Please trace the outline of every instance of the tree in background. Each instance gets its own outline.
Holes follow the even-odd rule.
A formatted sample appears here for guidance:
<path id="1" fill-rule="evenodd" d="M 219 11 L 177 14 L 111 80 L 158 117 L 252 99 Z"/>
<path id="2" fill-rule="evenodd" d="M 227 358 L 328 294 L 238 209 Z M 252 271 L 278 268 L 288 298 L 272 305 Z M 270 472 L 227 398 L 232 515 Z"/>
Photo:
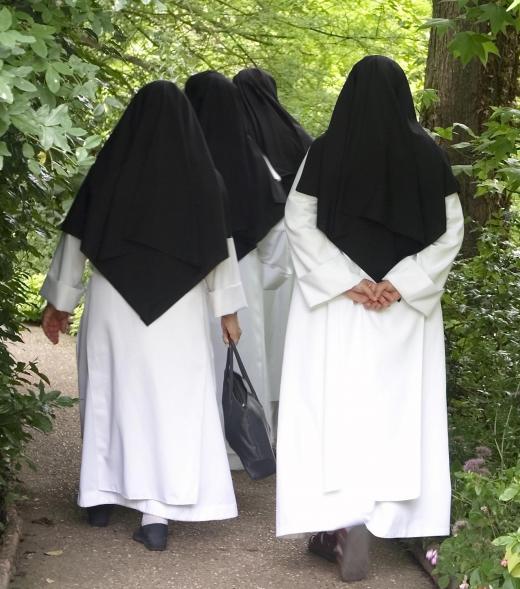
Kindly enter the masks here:
<path id="1" fill-rule="evenodd" d="M 424 124 L 431 129 L 438 127 L 446 128 L 458 122 L 458 131 L 467 137 L 463 125 L 470 129 L 473 136 L 479 135 L 485 130 L 492 112 L 492 107 L 507 107 L 513 105 L 519 94 L 520 56 L 520 7 L 518 2 L 505 1 L 489 2 L 478 0 L 433 0 L 433 18 L 426 24 L 432 27 L 429 44 L 425 81 L 425 87 L 438 90 L 439 100 L 427 110 L 423 118 Z M 488 190 L 485 199 L 483 193 L 477 194 L 475 182 L 467 175 L 461 175 L 461 198 L 465 213 L 480 225 L 485 224 L 497 210 L 510 207 L 512 193 L 502 190 Z M 471 165 L 476 158 L 466 151 L 451 151 L 454 164 Z M 476 253 L 477 233 L 467 231 L 464 250 L 467 255 Z M 514 144 L 509 153 L 515 153 Z"/>

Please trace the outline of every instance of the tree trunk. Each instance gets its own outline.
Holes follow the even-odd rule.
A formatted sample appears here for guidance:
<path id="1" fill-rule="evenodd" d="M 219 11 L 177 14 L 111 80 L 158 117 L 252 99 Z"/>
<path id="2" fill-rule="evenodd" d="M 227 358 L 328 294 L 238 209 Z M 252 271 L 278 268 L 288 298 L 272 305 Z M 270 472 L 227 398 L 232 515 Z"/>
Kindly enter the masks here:
<path id="1" fill-rule="evenodd" d="M 423 124 L 429 128 L 450 126 L 456 122 L 465 124 L 475 132 L 480 133 L 491 112 L 491 106 L 500 106 L 511 105 L 518 93 L 520 33 L 509 27 L 507 35 L 500 32 L 496 42 L 501 56 L 490 55 L 487 65 L 483 66 L 479 60 L 474 59 L 463 68 L 460 59 L 455 59 L 448 49 L 448 45 L 454 34 L 451 30 L 443 36 L 435 29 L 431 29 L 426 69 L 425 87 L 437 89 L 441 102 L 426 112 L 423 118 Z M 504 204 L 490 198 L 482 197 L 475 198 L 474 184 L 467 176 L 459 177 L 461 188 L 461 201 L 466 215 L 470 217 L 480 226 L 484 223 Z M 453 19 L 460 15 L 457 1 L 433 0 L 433 17 Z M 466 255 L 472 255 L 475 251 L 476 235 L 475 231 L 467 231 L 463 250 Z M 458 22 L 458 30 L 476 30 L 485 33 L 485 24 L 476 25 L 463 20 Z M 450 156 L 454 164 L 469 163 L 466 156 L 450 149 Z M 463 140 L 459 135 L 455 142 Z"/>

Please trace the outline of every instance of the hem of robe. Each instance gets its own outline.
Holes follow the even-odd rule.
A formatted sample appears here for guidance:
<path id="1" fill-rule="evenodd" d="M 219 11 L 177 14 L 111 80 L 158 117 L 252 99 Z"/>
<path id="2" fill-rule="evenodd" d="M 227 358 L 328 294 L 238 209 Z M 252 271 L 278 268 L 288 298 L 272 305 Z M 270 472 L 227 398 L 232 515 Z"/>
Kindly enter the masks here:
<path id="1" fill-rule="evenodd" d="M 78 500 L 78 505 L 84 508 L 104 504 L 119 505 L 152 515 L 170 520 L 183 521 L 205 521 L 231 519 L 238 516 L 238 511 L 236 503 L 220 505 L 198 506 L 197 504 L 191 505 L 172 505 L 153 500 L 134 500 L 128 499 L 117 493 L 106 492 L 102 491 L 96 491 L 92 492 L 82 492 Z"/>
<path id="2" fill-rule="evenodd" d="M 276 535 L 277 538 L 289 540 L 294 539 L 300 539 L 312 534 L 324 531 L 333 531 L 364 524 L 373 536 L 385 539 L 402 538 L 437 537 L 443 537 L 450 536 L 450 526 L 438 526 L 425 527 L 409 525 L 406 529 L 387 531 L 380 529 L 372 525 L 370 521 L 346 519 L 348 520 L 342 520 L 337 519 L 335 524 L 331 525 L 330 524 L 299 527 L 294 529 L 287 529 L 277 530 Z"/>

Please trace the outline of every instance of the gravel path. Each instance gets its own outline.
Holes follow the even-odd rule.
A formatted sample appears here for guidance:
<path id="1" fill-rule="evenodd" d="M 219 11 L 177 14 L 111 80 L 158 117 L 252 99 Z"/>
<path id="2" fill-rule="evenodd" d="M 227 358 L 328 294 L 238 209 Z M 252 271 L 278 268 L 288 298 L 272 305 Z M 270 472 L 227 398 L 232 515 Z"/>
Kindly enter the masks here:
<path id="1" fill-rule="evenodd" d="M 139 521 L 139 514 L 117 507 L 111 525 L 104 529 L 89 528 L 75 501 L 79 472 L 80 450 L 79 416 L 76 408 L 59 411 L 54 433 L 46 436 L 37 435 L 28 452 L 38 467 L 37 472 L 28 471 L 24 476 L 27 500 L 19 506 L 24 525 L 24 537 L 19 550 L 16 575 L 11 584 L 11 589 L 40 589 L 47 587 L 66 589 L 147 589 L 151 588 L 200 589 L 278 589 L 337 588 L 347 586 L 340 582 L 336 566 L 307 553 L 303 540 L 276 540 L 274 536 L 274 479 L 251 482 L 244 473 L 234 473 L 234 479 L 240 514 L 239 518 L 222 522 L 196 523 L 170 523 L 169 549 L 162 553 L 150 553 L 129 538 Z M 374 542 L 371 572 L 368 580 L 350 585 L 354 589 L 432 589 L 432 583 L 406 552 L 396 543 L 378 540 Z M 65 336 L 57 347 L 53 347 L 44 337 L 40 329 L 33 326 L 24 336 L 25 343 L 14 348 L 20 361 L 38 358 L 41 370 L 49 376 L 54 387 L 71 396 L 76 396 L 75 343 L 73 337 Z"/>

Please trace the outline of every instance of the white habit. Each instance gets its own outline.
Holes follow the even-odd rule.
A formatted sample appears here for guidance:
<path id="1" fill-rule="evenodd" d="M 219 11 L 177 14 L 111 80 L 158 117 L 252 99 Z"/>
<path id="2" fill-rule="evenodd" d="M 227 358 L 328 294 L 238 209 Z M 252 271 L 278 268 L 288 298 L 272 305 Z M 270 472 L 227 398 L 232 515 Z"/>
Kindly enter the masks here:
<path id="1" fill-rule="evenodd" d="M 370 311 L 341 294 L 368 276 L 316 227 L 317 199 L 292 189 L 286 208 L 286 227 L 297 278 L 290 309 L 282 378 L 277 447 L 277 536 L 319 531 L 328 531 L 365 523 L 373 534 L 380 537 L 410 537 L 449 535 L 451 490 L 449 469 L 443 327 L 440 300 L 449 270 L 462 242 L 463 216 L 458 196 L 454 194 L 446 197 L 447 231 L 437 241 L 417 254 L 403 259 L 386 276 L 402 295 L 402 300 L 381 311 Z"/>
<path id="2" fill-rule="evenodd" d="M 234 245 L 230 238 L 228 242 L 229 256 L 205 278 L 148 327 L 105 278 L 94 269 L 88 285 L 78 344 L 78 364 L 80 399 L 83 406 L 83 449 L 78 503 L 82 508 L 100 504 L 119 504 L 153 515 L 173 520 L 196 521 L 230 518 L 238 515 L 218 412 L 209 325 L 208 298 L 212 314 L 218 316 L 234 312 L 245 305 Z M 64 233 L 42 290 L 42 296 L 60 310 L 71 312 L 77 304 L 83 291 L 81 280 L 85 262 L 78 239 Z"/>

